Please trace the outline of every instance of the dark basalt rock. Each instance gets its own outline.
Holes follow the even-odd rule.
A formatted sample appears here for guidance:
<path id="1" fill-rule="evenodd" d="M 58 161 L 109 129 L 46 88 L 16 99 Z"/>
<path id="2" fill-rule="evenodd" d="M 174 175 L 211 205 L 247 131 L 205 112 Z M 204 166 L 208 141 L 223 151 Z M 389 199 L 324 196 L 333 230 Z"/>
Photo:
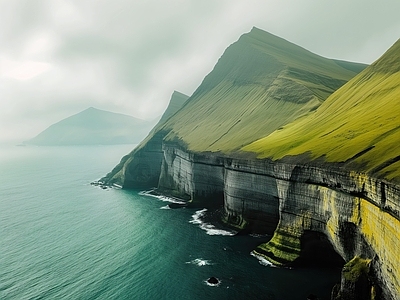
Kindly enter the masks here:
<path id="1" fill-rule="evenodd" d="M 209 284 L 216 285 L 220 283 L 220 281 L 215 277 L 209 277 L 211 278 L 207 279 L 207 281 Z"/>
<path id="2" fill-rule="evenodd" d="M 107 189 L 112 187 L 100 181 L 96 181 L 89 183 L 94 186 L 98 187 L 104 190 L 108 190 Z"/>
<path id="3" fill-rule="evenodd" d="M 187 206 L 189 204 L 185 203 L 169 203 L 168 206 L 172 209 L 182 208 Z"/>

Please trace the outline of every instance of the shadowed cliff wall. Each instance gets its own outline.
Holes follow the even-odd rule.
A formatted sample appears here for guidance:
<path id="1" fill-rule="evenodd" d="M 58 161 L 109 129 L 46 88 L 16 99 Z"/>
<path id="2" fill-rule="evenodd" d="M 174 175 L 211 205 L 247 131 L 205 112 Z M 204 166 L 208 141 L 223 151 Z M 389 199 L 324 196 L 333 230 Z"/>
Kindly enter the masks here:
<path id="1" fill-rule="evenodd" d="M 388 182 L 372 178 L 366 175 L 344 170 L 338 166 L 324 167 L 254 159 L 224 158 L 210 153 L 202 155 L 190 153 L 175 145 L 163 144 L 164 153 L 159 184 L 160 191 L 174 191 L 175 195 L 189 196 L 196 205 L 206 207 L 223 205 L 224 220 L 233 226 L 255 232 L 275 233 L 271 241 L 258 247 L 255 251 L 277 265 L 294 264 L 300 257 L 302 250 L 302 239 L 307 232 L 319 232 L 325 236 L 346 262 L 357 256 L 371 260 L 370 285 L 382 287 L 383 299 L 395 299 L 400 293 L 400 255 L 398 251 L 400 247 L 400 187 Z"/>

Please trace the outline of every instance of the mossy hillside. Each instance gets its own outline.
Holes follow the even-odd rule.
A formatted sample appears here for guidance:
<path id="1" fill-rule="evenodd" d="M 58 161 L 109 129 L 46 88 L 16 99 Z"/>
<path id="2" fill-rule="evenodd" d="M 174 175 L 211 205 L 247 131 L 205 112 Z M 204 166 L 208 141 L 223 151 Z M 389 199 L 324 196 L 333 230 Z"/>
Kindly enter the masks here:
<path id="1" fill-rule="evenodd" d="M 259 140 L 244 147 L 243 150 L 257 153 L 258 157 L 280 159 L 288 155 L 292 156 L 309 153 L 311 160 L 322 157 L 329 162 L 341 162 L 349 164 L 353 168 L 391 180 L 400 181 L 399 155 L 400 150 L 400 42 L 399 41 L 372 65 L 366 69 L 333 94 L 313 113 L 295 121 Z"/>
<path id="2" fill-rule="evenodd" d="M 177 113 L 164 124 L 163 129 L 170 131 L 164 140 L 169 141 L 179 141 L 191 151 L 218 151 L 226 153 L 240 149 L 241 147 L 314 110 L 332 93 L 356 74 L 349 66 L 360 67 L 356 64 L 346 63 L 346 68 L 342 67 L 335 61 L 321 57 L 310 52 L 285 40 L 258 29 L 254 28 L 251 32 L 244 35 L 227 49 L 210 74 L 205 79 L 193 95 Z"/>

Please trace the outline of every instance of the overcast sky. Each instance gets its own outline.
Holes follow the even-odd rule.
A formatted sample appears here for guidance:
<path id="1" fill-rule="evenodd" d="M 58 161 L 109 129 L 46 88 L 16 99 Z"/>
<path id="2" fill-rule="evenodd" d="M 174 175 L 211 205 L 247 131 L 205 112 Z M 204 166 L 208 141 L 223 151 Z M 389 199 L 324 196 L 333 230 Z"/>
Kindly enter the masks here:
<path id="1" fill-rule="evenodd" d="M 101 109 L 128 114 L 143 119 L 152 119 L 160 115 L 166 107 L 174 89 L 190 96 L 213 67 L 226 48 L 254 26 L 284 38 L 322 56 L 366 63 L 371 63 L 386 51 L 400 36 L 400 0 L 246 0 L 38 0 L 0 0 L 0 142 L 10 138 L 19 141 L 33 137 L 53 123 L 92 106 Z"/>

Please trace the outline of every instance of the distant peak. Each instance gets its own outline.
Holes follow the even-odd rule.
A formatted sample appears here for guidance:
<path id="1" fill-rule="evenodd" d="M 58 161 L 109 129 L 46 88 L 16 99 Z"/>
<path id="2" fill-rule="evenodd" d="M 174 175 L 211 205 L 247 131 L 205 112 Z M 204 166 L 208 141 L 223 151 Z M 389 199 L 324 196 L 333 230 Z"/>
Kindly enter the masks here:
<path id="1" fill-rule="evenodd" d="M 257 27 L 252 27 L 251 31 L 247 34 L 253 35 L 255 34 L 259 35 L 272 36 L 279 38 L 280 37 L 276 36 L 269 32 L 264 30 Z"/>
<path id="2" fill-rule="evenodd" d="M 285 42 L 288 44 L 291 44 L 297 47 L 299 47 L 299 46 L 292 43 L 283 38 L 282 38 L 267 31 L 260 29 L 256 27 L 252 27 L 251 31 L 242 35 L 241 38 L 245 38 L 245 39 L 249 38 L 253 39 L 267 43 L 273 43 L 273 44 Z"/>
<path id="3" fill-rule="evenodd" d="M 93 107 L 88 107 L 88 108 L 78 113 L 78 115 L 83 114 L 90 114 L 90 115 L 102 113 L 112 113 L 112 112 L 100 109 Z"/>
<path id="4" fill-rule="evenodd" d="M 89 107 L 87 108 L 80 112 L 88 112 L 99 111 L 99 109 L 93 107 Z"/>

